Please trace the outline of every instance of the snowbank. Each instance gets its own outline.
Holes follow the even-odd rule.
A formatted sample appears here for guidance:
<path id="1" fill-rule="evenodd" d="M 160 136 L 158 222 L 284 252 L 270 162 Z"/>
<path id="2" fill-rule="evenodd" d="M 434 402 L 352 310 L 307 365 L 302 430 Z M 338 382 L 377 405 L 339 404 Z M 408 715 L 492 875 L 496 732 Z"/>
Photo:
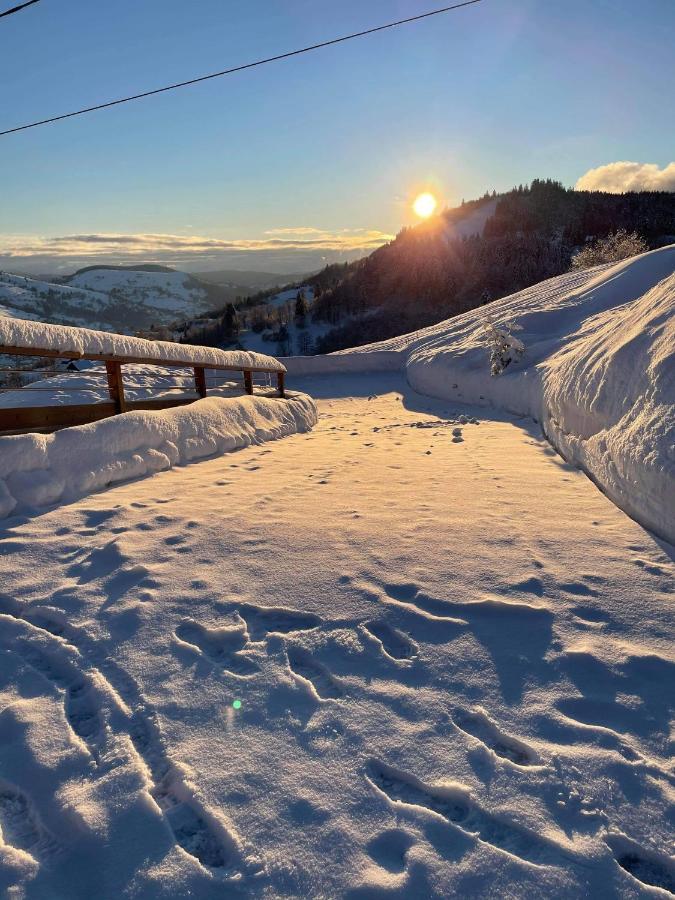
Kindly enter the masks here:
<path id="1" fill-rule="evenodd" d="M 0 438 L 0 517 L 23 509 L 43 506 L 61 501 L 69 501 L 117 482 L 146 475 L 192 461 L 311 429 L 318 419 L 315 404 L 309 396 L 298 393 L 287 400 L 248 396 L 224 399 L 209 397 L 183 407 L 160 411 L 136 411 L 83 426 L 65 429 L 50 435 L 32 434 Z"/>
<path id="2" fill-rule="evenodd" d="M 372 350 L 372 352 L 363 353 L 357 352 L 361 349 L 357 347 L 355 351 L 345 351 L 324 355 L 304 357 L 305 356 L 281 357 L 282 361 L 290 375 L 300 376 L 311 375 L 384 372 L 400 371 L 405 363 L 407 354 L 402 350 L 382 351 Z"/>
<path id="3" fill-rule="evenodd" d="M 539 420 L 551 444 L 569 461 L 581 467 L 615 503 L 649 529 L 675 544 L 675 246 L 670 246 L 612 265 L 566 274 L 418 332 L 330 356 L 287 362 L 292 373 L 371 372 L 376 365 L 398 362 L 414 390 L 436 398 L 492 405 Z M 517 336 L 525 345 L 525 355 L 499 376 L 491 377 L 483 326 L 488 316 L 496 324 L 512 322 L 520 327 Z"/>
<path id="4" fill-rule="evenodd" d="M 33 347 L 49 350 L 80 354 L 84 358 L 92 354 L 109 354 L 121 357 L 155 359 L 192 365 L 201 365 L 263 368 L 272 371 L 284 371 L 285 367 L 272 357 L 259 353 L 235 350 L 224 351 L 216 348 L 177 344 L 172 342 L 154 341 L 123 335 L 68 326 L 62 326 L 17 319 L 0 317 L 0 345 L 27 348 Z"/>

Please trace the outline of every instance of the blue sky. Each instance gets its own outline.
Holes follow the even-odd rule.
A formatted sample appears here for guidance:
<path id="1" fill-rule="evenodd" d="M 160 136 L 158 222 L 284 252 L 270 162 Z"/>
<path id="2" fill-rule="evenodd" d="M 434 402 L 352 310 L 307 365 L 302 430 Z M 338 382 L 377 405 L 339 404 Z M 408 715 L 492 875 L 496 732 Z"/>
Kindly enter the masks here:
<path id="1" fill-rule="evenodd" d="M 318 254 L 326 258 L 375 241 L 411 222 L 410 201 L 419 190 L 432 188 L 446 205 L 539 177 L 553 176 L 572 186 L 588 169 L 623 159 L 666 166 L 674 157 L 675 5 L 671 0 L 564 0 L 485 0 L 473 7 L 279 63 L 83 117 L 1 138 L 0 263 L 11 250 L 24 267 L 50 271 L 52 257 L 66 265 L 87 251 L 66 241 L 41 245 L 43 238 L 112 234 L 178 236 L 179 261 L 206 261 L 202 267 L 292 269 Z M 0 129 L 276 53 L 434 8 L 434 0 L 247 0 L 117 0 L 112 4 L 83 0 L 45 0 L 0 22 Z M 195 237 L 229 242 L 210 254 Z M 153 257 L 151 241 L 133 250 Z M 288 238 L 294 245 L 268 244 Z"/>

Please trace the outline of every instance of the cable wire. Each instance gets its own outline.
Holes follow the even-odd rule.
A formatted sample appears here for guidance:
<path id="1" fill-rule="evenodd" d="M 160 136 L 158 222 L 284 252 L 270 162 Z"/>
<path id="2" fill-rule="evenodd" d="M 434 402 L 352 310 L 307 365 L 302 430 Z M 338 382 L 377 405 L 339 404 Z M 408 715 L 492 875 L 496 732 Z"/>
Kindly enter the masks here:
<path id="1" fill-rule="evenodd" d="M 39 0 L 27 0 L 27 1 L 0 13 L 0 18 L 16 13 L 29 6 L 35 3 L 39 2 Z"/>
<path id="2" fill-rule="evenodd" d="M 155 95 L 246 70 L 259 66 L 289 58 L 379 32 L 445 13 L 481 2 L 481 0 L 465 0 L 463 2 L 371 28 L 284 53 L 195 78 L 161 87 L 63 114 L 0 131 L 0 137 L 10 134 L 44 125 Z"/>

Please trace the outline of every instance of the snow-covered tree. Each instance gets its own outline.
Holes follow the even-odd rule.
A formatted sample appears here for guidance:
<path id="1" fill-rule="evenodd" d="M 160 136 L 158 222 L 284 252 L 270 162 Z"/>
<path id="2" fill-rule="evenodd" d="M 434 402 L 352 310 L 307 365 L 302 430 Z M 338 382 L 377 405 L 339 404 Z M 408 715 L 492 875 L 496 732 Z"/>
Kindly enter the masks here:
<path id="1" fill-rule="evenodd" d="M 514 361 L 519 360 L 525 350 L 524 344 L 517 338 L 511 332 L 521 330 L 521 326 L 511 323 L 506 323 L 498 325 L 488 318 L 483 324 L 483 328 L 485 335 L 484 341 L 488 348 L 492 377 L 500 374 Z"/>
<path id="2" fill-rule="evenodd" d="M 605 263 L 616 262 L 646 252 L 649 248 L 645 240 L 635 231 L 628 233 L 624 228 L 619 230 L 595 241 L 580 250 L 572 257 L 570 269 L 575 270 L 585 269 Z"/>

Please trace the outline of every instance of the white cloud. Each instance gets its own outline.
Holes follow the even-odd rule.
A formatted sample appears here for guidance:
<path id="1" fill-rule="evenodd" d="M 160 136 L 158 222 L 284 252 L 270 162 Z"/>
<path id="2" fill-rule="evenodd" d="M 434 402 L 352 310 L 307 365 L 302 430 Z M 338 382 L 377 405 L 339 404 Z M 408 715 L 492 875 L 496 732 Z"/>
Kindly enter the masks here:
<path id="1" fill-rule="evenodd" d="M 379 231 L 365 231 L 352 235 L 341 233 L 319 232 L 311 238 L 271 237 L 260 239 L 245 239 L 227 240 L 205 237 L 163 234 L 82 234 L 51 237 L 33 236 L 0 236 L 0 256 L 13 257 L 24 257 L 48 255 L 52 257 L 89 256 L 107 256 L 114 254 L 129 256 L 146 257 L 179 253 L 183 256 L 200 256 L 206 253 L 250 252 L 276 250 L 327 250 L 337 252 L 369 251 L 392 239 L 393 236 Z M 308 229 L 288 231 L 295 234 L 310 233 Z"/>
<path id="2" fill-rule="evenodd" d="M 31 273 L 60 272 L 98 264 L 132 265 L 142 263 L 162 264 L 189 271 L 219 268 L 243 268 L 285 273 L 317 270 L 328 262 L 344 262 L 359 258 L 391 240 L 394 236 L 375 230 L 343 230 L 331 232 L 301 227 L 297 229 L 279 229 L 262 238 L 229 240 L 192 235 L 95 233 L 48 236 L 0 234 L 0 269 Z"/>
<path id="3" fill-rule="evenodd" d="M 675 162 L 670 163 L 661 170 L 657 164 L 625 161 L 618 161 L 588 170 L 578 181 L 575 186 L 577 190 L 593 191 L 604 191 L 612 193 L 622 193 L 632 191 L 664 191 L 675 192 Z"/>

